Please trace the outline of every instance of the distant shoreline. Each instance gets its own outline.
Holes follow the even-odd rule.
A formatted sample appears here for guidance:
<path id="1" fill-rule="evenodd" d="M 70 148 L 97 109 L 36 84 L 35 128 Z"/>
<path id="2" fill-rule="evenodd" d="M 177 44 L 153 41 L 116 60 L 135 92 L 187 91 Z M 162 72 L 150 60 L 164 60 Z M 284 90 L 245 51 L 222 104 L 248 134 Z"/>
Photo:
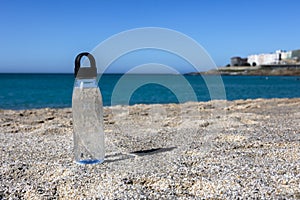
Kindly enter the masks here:
<path id="1" fill-rule="evenodd" d="M 237 66 L 223 67 L 216 69 L 210 70 L 205 72 L 197 73 L 189 73 L 192 75 L 200 74 L 205 75 L 235 75 L 256 76 L 300 76 L 300 65 L 288 65 L 284 66 L 280 65 L 265 65 L 263 66 L 254 66 L 256 67 L 250 66 Z"/>

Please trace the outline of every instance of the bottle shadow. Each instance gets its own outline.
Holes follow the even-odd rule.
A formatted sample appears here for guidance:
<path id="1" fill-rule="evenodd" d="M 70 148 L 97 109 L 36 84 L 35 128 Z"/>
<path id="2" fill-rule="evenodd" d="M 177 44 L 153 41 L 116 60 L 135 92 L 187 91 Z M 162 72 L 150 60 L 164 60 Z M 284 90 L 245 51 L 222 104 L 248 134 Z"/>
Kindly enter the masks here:
<path id="1" fill-rule="evenodd" d="M 105 156 L 105 160 L 104 163 L 108 163 L 120 161 L 136 157 L 148 156 L 160 153 L 171 151 L 177 148 L 178 147 L 169 147 L 167 148 L 155 148 L 143 150 L 140 150 L 127 153 L 117 153 Z"/>

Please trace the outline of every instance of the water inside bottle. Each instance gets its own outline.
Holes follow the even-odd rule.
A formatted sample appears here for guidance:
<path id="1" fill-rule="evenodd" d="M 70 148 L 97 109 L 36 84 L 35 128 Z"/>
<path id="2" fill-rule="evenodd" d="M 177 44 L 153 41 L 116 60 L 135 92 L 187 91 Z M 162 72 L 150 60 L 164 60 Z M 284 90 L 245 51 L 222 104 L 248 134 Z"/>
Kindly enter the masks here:
<path id="1" fill-rule="evenodd" d="M 78 87 L 74 87 L 73 93 L 72 104 L 73 115 L 74 133 L 74 147 L 75 159 L 77 163 L 84 164 L 88 164 L 99 163 L 104 161 L 104 156 L 105 152 L 104 145 L 103 117 L 103 112 L 102 99 L 100 91 L 97 86 L 93 87 L 85 87 L 81 85 Z"/>

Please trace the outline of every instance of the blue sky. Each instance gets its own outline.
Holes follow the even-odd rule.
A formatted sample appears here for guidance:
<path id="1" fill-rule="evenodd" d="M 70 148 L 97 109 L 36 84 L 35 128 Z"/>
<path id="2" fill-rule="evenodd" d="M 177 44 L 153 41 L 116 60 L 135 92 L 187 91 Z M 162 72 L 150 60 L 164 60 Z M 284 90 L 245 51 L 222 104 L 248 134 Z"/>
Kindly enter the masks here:
<path id="1" fill-rule="evenodd" d="M 223 66 L 227 64 L 231 56 L 247 56 L 248 54 L 270 52 L 280 49 L 289 50 L 300 48 L 300 27 L 298 23 L 300 16 L 300 1 L 296 0 L 277 1 L 259 0 L 244 1 L 240 0 L 190 0 L 186 1 L 166 0 L 98 0 L 82 1 L 72 0 L 68 1 L 54 0 L 35 1 L 12 0 L 1 2 L 0 13 L 0 72 L 62 72 L 73 73 L 74 59 L 79 52 L 91 50 L 101 42 L 114 34 L 130 29 L 144 27 L 162 27 L 176 30 L 185 34 L 194 39 L 205 48 L 218 66 Z M 119 72 L 116 66 L 115 72 Z"/>

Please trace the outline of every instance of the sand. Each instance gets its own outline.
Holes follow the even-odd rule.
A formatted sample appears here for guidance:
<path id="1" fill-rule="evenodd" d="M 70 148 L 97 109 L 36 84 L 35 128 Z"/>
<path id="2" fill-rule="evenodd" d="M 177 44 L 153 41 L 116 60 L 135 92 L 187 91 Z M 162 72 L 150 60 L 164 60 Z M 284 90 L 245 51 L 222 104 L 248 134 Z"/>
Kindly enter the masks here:
<path id="1" fill-rule="evenodd" d="M 74 162 L 73 149 L 73 142 L 72 113 L 70 108 L 64 109 L 40 109 L 15 111 L 11 110 L 0 110 L 0 148 L 1 152 L 0 187 L 0 199 L 145 199 L 197 199 L 210 198 L 231 199 L 235 198 L 300 199 L 300 99 L 256 99 L 254 100 L 218 101 L 179 104 L 119 106 L 104 108 L 104 118 L 106 153 L 105 163 L 93 165 L 79 165 Z"/>

